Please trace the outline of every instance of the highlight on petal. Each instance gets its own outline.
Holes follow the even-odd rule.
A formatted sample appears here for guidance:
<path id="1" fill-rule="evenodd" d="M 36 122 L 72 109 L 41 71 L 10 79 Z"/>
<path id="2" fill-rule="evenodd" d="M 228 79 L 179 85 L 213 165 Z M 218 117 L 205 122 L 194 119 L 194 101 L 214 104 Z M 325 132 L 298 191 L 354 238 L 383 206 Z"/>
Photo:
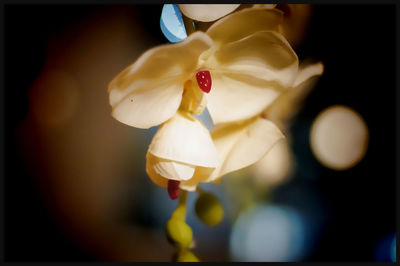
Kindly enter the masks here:
<path id="1" fill-rule="evenodd" d="M 196 32 L 188 38 L 180 43 L 164 45 L 150 49 L 137 59 L 135 63 L 125 69 L 116 77 L 111 82 L 108 89 L 110 96 L 109 100 L 112 107 L 112 116 L 123 123 L 140 128 L 148 128 L 159 124 L 167 120 L 175 113 L 179 106 L 182 95 L 184 81 L 189 78 L 192 73 L 197 66 L 199 55 L 206 50 L 212 45 L 212 40 L 205 34 L 201 32 Z"/>
<path id="2" fill-rule="evenodd" d="M 179 112 L 160 127 L 154 137 L 149 147 L 148 152 L 157 157 L 181 163 L 198 166 L 213 168 L 217 167 L 217 159 L 216 150 L 211 138 L 210 134 L 203 124 L 197 119 L 189 115 Z"/>
<path id="3" fill-rule="evenodd" d="M 240 6 L 240 4 L 178 4 L 180 9 L 185 16 L 194 20 L 205 22 L 208 22 L 216 20 L 232 12 Z"/>
<path id="4" fill-rule="evenodd" d="M 251 34 L 259 31 L 274 30 L 278 30 L 278 25 L 282 23 L 284 13 L 279 10 L 267 8 L 247 8 L 233 13 L 215 22 L 206 32 L 214 41 L 222 44 L 232 42 L 243 38 Z"/>
<path id="5" fill-rule="evenodd" d="M 215 73 L 213 76 L 213 87 L 207 96 L 207 107 L 214 124 L 229 122 L 246 119 L 248 119 L 260 113 L 279 96 L 281 87 L 273 82 L 267 82 L 255 79 L 246 75 L 232 74 L 221 74 Z"/>
<path id="6" fill-rule="evenodd" d="M 219 166 L 212 173 L 207 180 L 209 182 L 214 180 L 228 173 L 248 166 L 256 162 L 266 155 L 269 150 L 281 139 L 285 137 L 273 122 L 262 118 L 255 118 L 240 124 L 233 123 L 220 126 L 214 129 L 212 133 L 212 137 L 217 150 Z"/>
<path id="7" fill-rule="evenodd" d="M 289 89 L 284 92 L 265 110 L 264 115 L 276 124 L 283 130 L 287 125 L 290 120 L 297 114 L 301 107 L 301 104 L 305 97 L 310 93 L 313 88 L 319 77 L 323 72 L 323 64 L 319 62 L 320 63 L 305 65 L 307 66 L 301 66 L 295 81 L 295 87 Z"/>
<path id="8" fill-rule="evenodd" d="M 262 80 L 275 81 L 285 87 L 292 86 L 297 74 L 299 61 L 297 56 L 290 45 L 282 35 L 273 31 L 260 31 L 237 41 L 222 46 L 219 50 L 215 52 L 214 56 L 218 64 L 218 70 L 224 72 L 245 74 Z"/>

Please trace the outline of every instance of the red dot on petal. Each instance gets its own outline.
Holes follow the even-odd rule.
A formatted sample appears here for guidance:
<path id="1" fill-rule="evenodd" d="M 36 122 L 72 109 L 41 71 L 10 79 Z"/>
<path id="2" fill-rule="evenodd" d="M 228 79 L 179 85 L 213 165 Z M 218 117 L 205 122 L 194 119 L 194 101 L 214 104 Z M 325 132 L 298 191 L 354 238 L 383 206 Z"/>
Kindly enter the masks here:
<path id="1" fill-rule="evenodd" d="M 174 200 L 178 198 L 179 196 L 179 191 L 180 191 L 179 187 L 180 181 L 174 180 L 168 180 L 168 193 L 171 199 Z"/>
<path id="2" fill-rule="evenodd" d="M 210 72 L 207 70 L 201 70 L 203 71 L 199 71 L 196 73 L 196 77 L 199 88 L 203 91 L 207 93 L 209 93 L 211 89 L 212 81 Z"/>

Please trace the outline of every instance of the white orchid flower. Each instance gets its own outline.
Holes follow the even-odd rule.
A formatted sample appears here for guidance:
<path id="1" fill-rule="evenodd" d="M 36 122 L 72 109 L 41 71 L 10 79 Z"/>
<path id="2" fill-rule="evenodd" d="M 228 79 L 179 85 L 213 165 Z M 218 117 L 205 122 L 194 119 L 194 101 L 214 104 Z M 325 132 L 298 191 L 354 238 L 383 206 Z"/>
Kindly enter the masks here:
<path id="1" fill-rule="evenodd" d="M 232 12 L 238 8 L 241 4 L 177 4 L 182 13 L 187 17 L 197 21 L 208 22 L 214 21 Z"/>
<path id="2" fill-rule="evenodd" d="M 150 145 L 147 156 L 147 171 L 153 181 L 160 186 L 171 186 L 172 195 L 176 192 L 177 187 L 192 191 L 200 179 L 195 172 L 209 172 L 218 166 L 214 144 L 199 121 L 190 116 L 199 114 L 207 107 L 214 124 L 246 120 L 259 114 L 278 97 L 285 88 L 292 86 L 298 72 L 298 57 L 284 38 L 276 31 L 282 19 L 282 12 L 265 8 L 240 10 L 223 18 L 211 26 L 206 33 L 196 31 L 183 42 L 158 46 L 147 51 L 134 63 L 119 74 L 109 85 L 110 101 L 112 108 L 112 116 L 122 123 L 144 129 L 164 123 L 160 128 Z M 267 133 L 273 131 L 267 121 L 251 120 L 250 124 L 261 125 Z"/>

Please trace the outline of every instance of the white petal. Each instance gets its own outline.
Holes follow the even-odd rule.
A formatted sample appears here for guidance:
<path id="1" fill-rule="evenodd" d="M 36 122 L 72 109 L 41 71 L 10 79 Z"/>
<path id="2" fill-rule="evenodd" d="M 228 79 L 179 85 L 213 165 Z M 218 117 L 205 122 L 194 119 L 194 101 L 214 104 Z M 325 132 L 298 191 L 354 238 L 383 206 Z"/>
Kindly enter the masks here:
<path id="1" fill-rule="evenodd" d="M 271 121 L 261 118 L 257 118 L 248 121 L 240 125 L 232 124 L 223 125 L 213 130 L 212 134 L 213 140 L 217 149 L 219 165 L 214 171 L 207 181 L 212 181 L 228 173 L 248 166 L 256 162 L 266 155 L 267 153 L 278 141 L 284 137 L 280 130 Z"/>
<path id="2" fill-rule="evenodd" d="M 194 174 L 192 178 L 186 181 L 182 181 L 180 185 L 180 188 L 188 191 L 195 191 L 197 187 L 197 185 L 201 182 L 206 182 L 207 179 L 210 175 L 214 169 L 215 168 L 211 168 L 197 167 Z"/>
<path id="3" fill-rule="evenodd" d="M 242 39 L 222 46 L 214 55 L 218 65 L 218 71 L 233 73 L 239 73 L 251 76 L 263 80 L 274 81 L 285 87 L 292 86 L 297 74 L 298 68 L 298 57 L 289 44 L 282 35 L 273 31 L 260 31 Z"/>
<path id="4" fill-rule="evenodd" d="M 258 185 L 264 185 L 275 186 L 287 181 L 292 172 L 293 168 L 293 161 L 291 152 L 286 139 L 282 139 L 277 142 L 265 156 L 252 166 L 252 172 Z"/>
<path id="5" fill-rule="evenodd" d="M 174 114 L 175 114 L 180 105 L 182 97 L 183 87 L 179 82 L 175 81 L 176 82 L 166 83 L 154 88 L 150 88 L 148 83 L 146 84 L 147 88 L 133 91 L 127 95 L 115 105 L 112 111 L 112 116 L 119 121 L 125 124 L 135 127 L 145 129 L 162 123 L 170 118 Z M 121 92 L 117 90 L 112 90 L 110 93 L 110 100 L 116 94 Z"/>
<path id="6" fill-rule="evenodd" d="M 198 21 L 208 22 L 216 20 L 232 12 L 237 8 L 238 8 L 240 4 L 178 4 L 180 9 L 185 16 Z"/>
<path id="7" fill-rule="evenodd" d="M 212 88 L 210 92 L 207 96 L 207 107 L 214 124 L 241 120 L 250 118 L 260 113 L 272 102 L 278 97 L 280 93 L 278 85 L 270 82 L 257 81 L 247 76 L 214 74 L 212 78 Z"/>
<path id="8" fill-rule="evenodd" d="M 186 79 L 190 78 L 198 63 L 198 58 L 201 53 L 209 48 L 212 44 L 212 40 L 205 34 L 201 32 L 196 32 L 184 41 L 180 43 L 164 45 L 150 49 L 137 59 L 135 63 L 128 67 L 109 83 L 110 103 L 113 109 L 112 115 L 121 122 L 139 128 L 148 128 L 159 124 L 165 121 L 173 115 L 179 107 L 183 89 L 183 85 Z"/>
<path id="9" fill-rule="evenodd" d="M 207 34 L 216 42 L 223 43 L 227 43 L 238 40 L 251 34 L 259 31 L 272 30 L 277 30 L 278 25 L 282 22 L 283 14 L 280 10 L 272 9 L 267 8 L 247 8 L 233 13 L 217 21 L 207 30 Z"/>
<path id="10" fill-rule="evenodd" d="M 322 63 L 320 61 L 319 63 L 308 65 L 300 68 L 298 72 L 297 76 L 294 83 L 294 87 L 295 87 L 299 85 L 313 76 L 320 75 L 323 73 L 324 67 Z"/>
<path id="11" fill-rule="evenodd" d="M 191 191 L 195 191 L 199 182 L 204 182 L 210 174 L 214 168 L 209 168 L 197 167 L 194 169 L 196 174 L 200 169 L 200 171 L 204 174 L 200 175 L 193 174 L 193 171 L 189 170 L 184 170 L 192 173 L 190 177 L 186 180 L 177 178 L 179 175 L 169 175 L 173 178 L 167 178 L 158 173 L 155 166 L 159 163 L 161 159 L 155 156 L 150 153 L 146 153 L 146 171 L 153 182 L 157 185 L 164 188 L 168 188 L 168 180 L 170 179 L 177 180 L 181 181 L 180 185 L 180 189 Z M 191 168 L 190 165 L 180 164 L 182 166 L 177 166 L 182 168 L 186 167 Z M 177 165 L 179 164 L 171 161 L 170 162 Z"/>
<path id="12" fill-rule="evenodd" d="M 168 187 L 168 179 L 156 173 L 153 166 L 157 162 L 158 158 L 154 156 L 149 153 L 147 153 L 146 156 L 146 171 L 151 180 L 157 185 L 161 187 L 166 188 Z"/>
<path id="13" fill-rule="evenodd" d="M 176 180 L 180 181 L 182 180 L 186 180 L 191 179 L 193 175 L 195 170 L 195 166 L 187 164 L 177 162 L 165 159 L 160 158 L 156 158 L 158 159 L 153 166 L 155 172 L 160 175 L 168 179 Z"/>
<path id="14" fill-rule="evenodd" d="M 304 99 L 310 92 L 313 88 L 319 77 L 323 71 L 323 63 L 318 63 L 302 67 L 301 67 L 294 83 L 295 87 L 289 89 L 284 92 L 265 110 L 264 115 L 269 119 L 275 123 L 282 129 L 286 128 L 290 120 L 297 114 L 301 107 L 301 104 Z"/>
<path id="15" fill-rule="evenodd" d="M 217 162 L 216 151 L 210 135 L 208 131 L 200 121 L 188 115 L 179 112 L 160 127 L 154 137 L 149 147 L 149 152 L 157 157 L 187 164 L 206 167 L 217 167 Z"/>

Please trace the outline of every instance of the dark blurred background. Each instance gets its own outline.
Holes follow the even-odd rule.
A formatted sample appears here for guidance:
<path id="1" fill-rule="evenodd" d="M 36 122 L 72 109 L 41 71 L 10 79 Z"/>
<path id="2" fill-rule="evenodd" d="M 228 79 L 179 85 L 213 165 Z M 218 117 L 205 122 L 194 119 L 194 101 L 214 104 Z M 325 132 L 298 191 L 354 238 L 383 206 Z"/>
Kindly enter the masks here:
<path id="1" fill-rule="evenodd" d="M 100 6 L 96 5 L 5 5 L 5 30 L 5 99 L 5 210 L 4 244 L 6 261 L 50 261 L 151 260 L 151 253 L 159 253 L 153 260 L 168 260 L 173 250 L 165 240 L 161 240 L 147 253 L 141 250 L 151 246 L 152 239 L 164 239 L 162 224 L 166 221 L 154 222 L 153 210 L 140 204 L 150 200 L 153 185 L 144 174 L 144 152 L 151 138 L 142 130 L 133 129 L 118 123 L 110 117 L 106 88 L 108 81 L 150 47 L 167 42 L 160 29 L 159 22 L 162 5 Z M 311 57 L 324 62 L 325 71 L 292 125 L 292 148 L 297 159 L 298 170 L 294 179 L 272 191 L 270 200 L 276 204 L 291 204 L 310 212 L 321 212 L 315 244 L 304 260 L 309 261 L 376 261 L 376 248 L 382 238 L 395 232 L 395 144 L 396 140 L 395 93 L 395 29 L 396 9 L 394 5 L 314 5 L 308 31 L 303 43 L 295 49 L 301 59 Z M 347 171 L 334 171 L 323 166 L 313 157 L 309 144 L 308 136 L 313 119 L 325 108 L 334 104 L 343 104 L 356 110 L 364 119 L 368 127 L 370 136 L 367 153 L 360 163 Z M 97 220 L 82 225 L 80 220 L 92 215 L 84 210 L 85 201 L 96 199 L 95 187 L 78 183 L 90 175 L 88 170 L 103 167 L 110 162 L 108 157 L 78 164 L 70 158 L 86 160 L 94 154 L 108 153 L 115 146 L 125 148 L 124 154 L 114 153 L 106 155 L 117 160 L 113 165 L 128 172 L 135 168 L 135 177 L 125 173 L 118 184 L 124 184 L 126 191 L 99 199 L 111 199 L 116 201 L 107 209 L 117 217 L 118 208 L 126 209 L 129 217 L 124 219 L 141 226 L 132 233 L 130 240 L 114 238 L 112 230 L 104 237 L 88 237 L 85 233 Z M 63 95 L 61 90 L 57 98 L 45 98 L 45 105 L 37 105 L 41 83 L 57 84 L 57 80 L 48 80 L 40 75 L 51 72 L 61 80 L 67 80 L 76 93 Z M 58 169 L 69 169 L 65 175 L 72 175 L 66 186 L 63 181 L 52 181 Z M 112 179 L 122 175 L 111 170 L 104 173 L 105 178 L 101 188 L 110 188 Z M 56 114 L 46 117 L 52 107 L 56 107 L 67 101 L 69 105 Z M 86 75 L 96 82 L 97 88 L 87 92 Z M 107 241 L 118 244 L 114 247 L 117 251 L 104 252 Z M 128 146 L 133 134 L 145 143 Z M 211 260 L 230 260 L 225 251 L 220 256 L 210 257 Z M 96 208 L 93 212 L 105 217 L 108 212 Z M 159 228 L 156 234 L 146 232 L 153 226 Z M 137 158 L 130 157 L 129 150 L 138 151 Z M 98 143 L 91 145 L 86 143 L 94 137 Z M 81 206 L 83 210 L 75 212 L 74 206 Z M 92 176 L 103 174 L 102 169 Z M 100 66 L 100 71 L 89 69 Z M 126 206 L 117 205 L 124 200 Z M 95 137 L 100 131 L 103 137 Z M 104 229 L 108 225 L 104 217 Z M 302 201 L 307 194 L 310 198 Z M 313 208 L 310 201 L 317 205 Z"/>

